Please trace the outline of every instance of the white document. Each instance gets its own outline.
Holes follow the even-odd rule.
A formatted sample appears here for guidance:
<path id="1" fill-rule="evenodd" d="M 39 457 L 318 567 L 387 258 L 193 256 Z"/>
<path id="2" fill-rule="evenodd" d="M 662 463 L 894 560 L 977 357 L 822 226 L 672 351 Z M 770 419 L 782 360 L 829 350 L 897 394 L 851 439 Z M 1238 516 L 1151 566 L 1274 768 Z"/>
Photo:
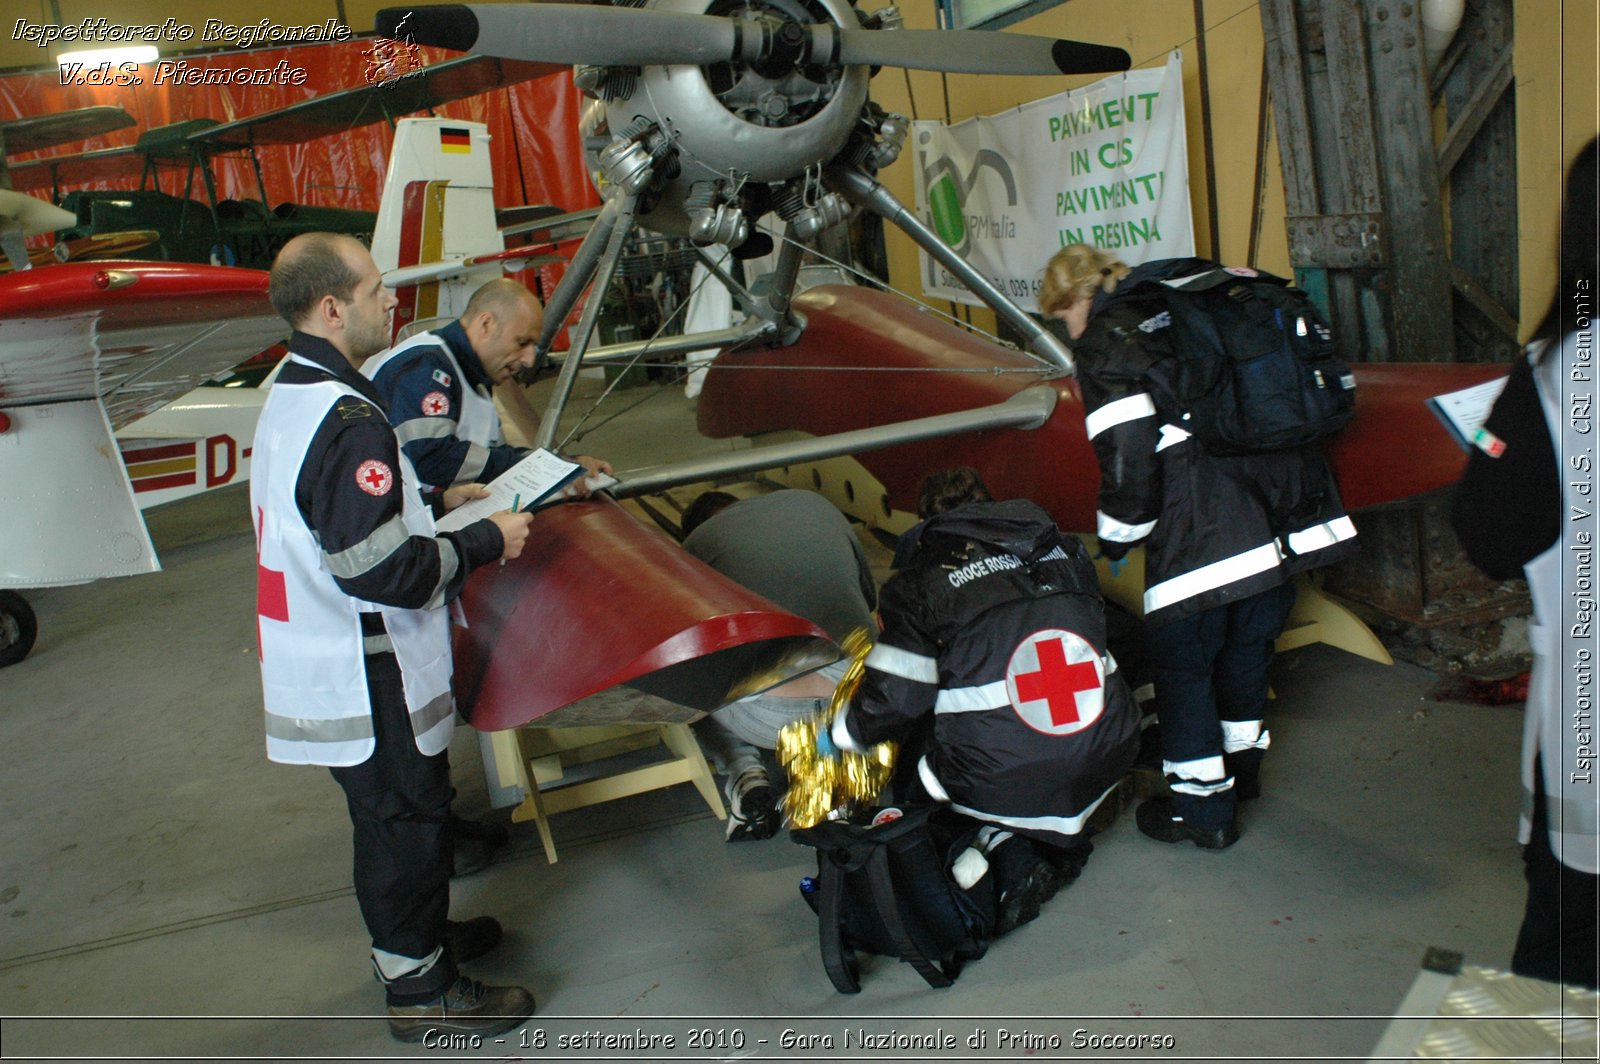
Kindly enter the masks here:
<path id="1" fill-rule="evenodd" d="M 564 487 L 584 474 L 583 466 L 563 459 L 545 449 L 536 449 L 487 485 L 488 497 L 471 501 L 455 509 L 435 522 L 439 532 L 456 531 L 475 521 L 505 510 L 529 510 L 545 502 L 552 501 Z"/>
<path id="2" fill-rule="evenodd" d="M 1479 434 L 1492 408 L 1509 378 L 1504 377 L 1485 383 L 1434 397 L 1428 400 L 1428 406 L 1440 419 L 1462 448 L 1469 451 L 1475 446 L 1482 446 Z"/>

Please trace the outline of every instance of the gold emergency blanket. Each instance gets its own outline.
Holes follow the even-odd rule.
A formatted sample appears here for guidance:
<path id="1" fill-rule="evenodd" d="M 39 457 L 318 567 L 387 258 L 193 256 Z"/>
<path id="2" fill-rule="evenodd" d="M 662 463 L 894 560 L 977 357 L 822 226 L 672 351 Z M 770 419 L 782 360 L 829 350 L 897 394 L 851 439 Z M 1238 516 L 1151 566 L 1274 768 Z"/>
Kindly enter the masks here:
<path id="1" fill-rule="evenodd" d="M 852 661 L 835 689 L 825 714 L 792 722 L 780 731 L 775 754 L 787 773 L 789 784 L 783 803 L 784 818 L 791 828 L 809 828 L 832 816 L 845 818 L 873 803 L 890 780 L 897 750 L 894 743 L 878 743 L 863 754 L 840 750 L 827 754 L 818 753 L 818 733 L 826 733 L 839 709 L 850 702 L 860 685 L 872 642 L 866 629 L 857 629 L 843 641 L 842 648 Z"/>

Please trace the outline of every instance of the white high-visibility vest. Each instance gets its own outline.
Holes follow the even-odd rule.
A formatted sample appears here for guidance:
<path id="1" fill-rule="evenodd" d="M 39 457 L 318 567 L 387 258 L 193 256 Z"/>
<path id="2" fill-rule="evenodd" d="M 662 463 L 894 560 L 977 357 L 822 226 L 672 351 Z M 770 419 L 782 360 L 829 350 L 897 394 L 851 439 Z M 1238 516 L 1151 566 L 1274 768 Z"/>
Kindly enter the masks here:
<path id="1" fill-rule="evenodd" d="M 449 366 L 455 380 L 460 383 L 460 406 L 456 413 L 456 438 L 485 447 L 496 446 L 504 442 L 500 420 L 489 389 L 481 391 L 470 383 L 448 343 L 436 333 L 424 332 L 408 338 L 388 351 L 368 360 L 362 367 L 362 373 L 373 380 L 389 361 L 421 346 L 436 347 Z"/>
<path id="2" fill-rule="evenodd" d="M 380 613 L 403 677 L 405 700 L 419 751 L 430 756 L 448 747 L 454 722 L 448 617 L 446 608 L 403 609 L 352 598 L 336 585 L 318 540 L 296 506 L 295 487 L 314 434 L 336 402 L 345 395 L 366 400 L 347 385 L 332 379 L 310 385 L 274 385 L 263 409 L 255 435 L 251 481 L 251 505 L 258 538 L 258 622 L 269 759 L 281 763 L 350 766 L 367 761 L 375 747 L 360 614 Z M 402 492 L 402 522 L 410 535 L 435 536 L 431 511 L 422 502 L 412 464 L 401 453 L 398 490 Z M 304 365 L 315 364 L 291 354 Z"/>

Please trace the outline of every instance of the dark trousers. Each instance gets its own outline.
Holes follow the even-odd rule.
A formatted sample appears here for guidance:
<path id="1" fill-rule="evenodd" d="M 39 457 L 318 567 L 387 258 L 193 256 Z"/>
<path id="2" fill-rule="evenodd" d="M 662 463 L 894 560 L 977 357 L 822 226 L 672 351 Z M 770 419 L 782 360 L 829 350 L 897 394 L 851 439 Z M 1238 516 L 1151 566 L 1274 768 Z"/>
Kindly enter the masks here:
<path id="1" fill-rule="evenodd" d="M 1159 705 L 1163 760 L 1182 763 L 1222 755 L 1222 721 L 1262 721 L 1269 691 L 1268 675 L 1275 641 L 1283 630 L 1295 597 L 1292 584 L 1286 583 L 1256 594 L 1147 631 L 1147 645 L 1150 671 Z M 1237 797 L 1231 785 L 1205 798 L 1174 791 L 1174 809 L 1190 823 L 1210 830 L 1232 821 Z M 1259 771 L 1259 750 L 1229 756 L 1228 774 Z"/>
<path id="2" fill-rule="evenodd" d="M 398 664 L 392 652 L 366 658 L 376 741 L 374 754 L 363 764 L 329 770 L 346 794 L 354 841 L 354 884 L 359 905 L 374 948 L 407 957 L 425 958 L 442 944 L 448 912 L 451 856 L 448 820 L 452 793 L 447 752 L 427 757 L 418 750 L 405 705 Z M 403 980 L 402 997 L 432 1000 L 455 980 L 454 964 L 447 954 L 422 977 Z M 391 988 L 390 1004 L 414 1004 L 396 999 L 395 988 Z"/>
<path id="3" fill-rule="evenodd" d="M 1546 799 L 1543 790 L 1542 766 L 1536 763 L 1534 779 L 1538 785 L 1532 822 L 1532 836 L 1524 851 L 1525 875 L 1529 886 L 1524 916 L 1510 966 L 1515 973 L 1561 983 L 1597 988 L 1597 952 L 1600 948 L 1600 938 L 1597 934 L 1597 887 L 1600 877 L 1577 871 L 1561 863 L 1552 852 L 1548 836 Z"/>

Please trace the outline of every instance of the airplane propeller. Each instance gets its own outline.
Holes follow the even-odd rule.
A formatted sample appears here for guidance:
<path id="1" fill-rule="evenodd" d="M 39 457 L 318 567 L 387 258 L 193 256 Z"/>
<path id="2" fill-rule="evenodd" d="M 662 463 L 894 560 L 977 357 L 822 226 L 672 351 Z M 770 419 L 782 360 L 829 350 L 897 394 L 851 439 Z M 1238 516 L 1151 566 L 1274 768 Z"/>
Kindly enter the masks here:
<path id="1" fill-rule="evenodd" d="M 737 17 L 630 8 L 535 4 L 496 4 L 385 8 L 376 13 L 376 31 L 384 37 L 514 59 L 609 66 L 745 64 L 772 75 L 807 65 L 893 66 L 945 72 L 1038 75 L 1105 73 L 1128 69 L 1130 56 L 1117 47 L 1029 35 L 972 31 L 892 30 L 840 27 L 830 22 L 808 23 L 752 14 Z"/>
<path id="2" fill-rule="evenodd" d="M 464 4 L 385 8 L 376 13 L 375 32 L 389 39 L 520 60 L 577 64 L 576 83 L 602 107 L 608 140 L 593 161 L 606 203 L 549 301 L 537 352 L 542 359 L 586 288 L 605 291 L 635 225 L 687 237 L 697 246 L 724 245 L 740 256 L 759 255 L 773 243 L 756 225 L 773 213 L 785 224 L 785 238 L 764 295 L 753 307 L 739 340 L 791 343 L 804 327 L 790 307 L 805 244 L 864 209 L 897 226 L 994 309 L 1040 359 L 1064 373 L 1074 369 L 1070 352 L 907 210 L 873 175 L 898 158 L 911 123 L 868 100 L 871 68 L 890 66 L 945 72 L 1050 76 L 1127 70 L 1130 56 L 1121 48 L 1023 34 L 901 29 L 898 10 L 886 6 L 863 21 L 852 0 L 619 0 L 608 6 L 559 3 Z M 597 319 L 599 298 L 586 303 L 536 444 L 554 446 L 554 433 Z"/>

